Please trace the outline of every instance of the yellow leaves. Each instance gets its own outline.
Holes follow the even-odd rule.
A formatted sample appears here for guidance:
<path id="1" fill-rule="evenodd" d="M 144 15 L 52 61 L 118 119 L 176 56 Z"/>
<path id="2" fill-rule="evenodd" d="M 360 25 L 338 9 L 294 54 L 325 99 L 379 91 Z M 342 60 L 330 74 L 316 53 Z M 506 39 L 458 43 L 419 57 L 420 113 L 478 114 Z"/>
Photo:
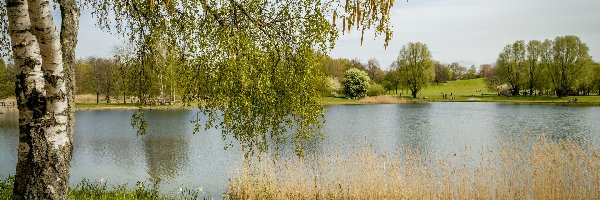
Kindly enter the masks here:
<path id="1" fill-rule="evenodd" d="M 334 26 L 335 24 L 335 20 L 339 15 L 343 21 L 342 32 L 350 31 L 354 27 L 361 32 L 361 44 L 364 39 L 364 33 L 366 29 L 375 28 L 375 36 L 381 35 L 385 34 L 385 40 L 384 47 L 386 47 L 391 39 L 392 35 L 389 23 L 390 12 L 394 2 L 393 0 L 345 0 L 344 13 L 342 14 L 334 12 Z"/>
<path id="2" fill-rule="evenodd" d="M 170 14 L 172 14 L 174 12 L 175 6 L 172 0 L 165 0 L 164 2 L 167 9 L 165 10 Z M 157 7 L 155 0 L 149 0 L 150 13 L 151 12 L 155 12 L 155 7 Z"/>

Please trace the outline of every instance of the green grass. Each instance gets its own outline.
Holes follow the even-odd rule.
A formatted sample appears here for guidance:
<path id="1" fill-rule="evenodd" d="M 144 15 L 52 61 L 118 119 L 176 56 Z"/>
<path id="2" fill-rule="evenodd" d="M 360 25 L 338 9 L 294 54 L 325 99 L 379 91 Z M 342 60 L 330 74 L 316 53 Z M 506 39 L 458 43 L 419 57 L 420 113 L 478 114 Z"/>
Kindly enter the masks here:
<path id="1" fill-rule="evenodd" d="M 496 92 L 488 89 L 483 78 L 478 79 L 451 81 L 444 83 L 437 84 L 433 83 L 419 92 L 416 99 L 410 98 L 410 91 L 398 91 L 402 93 L 401 97 L 409 101 L 428 102 L 438 102 L 442 101 L 461 102 L 495 102 L 518 103 L 568 103 L 570 99 L 577 98 L 577 105 L 600 105 L 600 96 L 576 96 L 559 98 L 555 96 L 516 96 L 510 97 L 502 96 L 498 96 Z M 120 109 L 137 109 L 139 105 L 132 103 L 101 103 L 97 104 L 94 102 L 78 102 L 75 107 L 79 110 L 97 110 Z M 367 104 L 374 104 L 363 101 L 347 99 L 342 97 L 320 97 L 317 102 L 322 105 L 344 105 Z M 179 103 L 175 105 L 151 106 L 143 106 L 147 109 L 172 109 L 183 108 L 182 104 Z M 448 99 L 442 99 L 442 93 L 448 94 Z M 393 91 L 389 91 L 388 95 L 396 95 Z M 452 96 L 449 95 L 452 92 Z"/>
<path id="2" fill-rule="evenodd" d="M 496 92 L 488 89 L 483 78 L 478 79 L 451 81 L 446 83 L 432 84 L 419 92 L 416 99 L 412 99 L 410 96 L 410 92 L 405 91 L 402 95 L 403 98 L 414 101 L 446 101 L 469 102 L 496 102 L 519 103 L 569 103 L 569 99 L 577 99 L 577 104 L 582 105 L 595 105 L 600 104 L 600 96 L 572 96 L 560 98 L 556 96 L 514 96 L 510 97 L 504 96 L 498 96 Z M 452 93 L 454 99 L 450 99 L 450 95 L 448 95 L 448 99 L 442 99 L 442 93 L 448 94 Z"/>
<path id="3" fill-rule="evenodd" d="M 354 105 L 365 104 L 363 103 L 362 103 L 357 100 L 344 98 L 342 97 L 322 97 L 318 99 L 318 103 L 322 105 Z"/>
<path id="4" fill-rule="evenodd" d="M 84 179 L 74 187 L 69 188 L 68 195 L 68 199 L 78 200 L 79 199 L 87 199 L 102 200 L 106 199 L 117 200 L 128 200 L 132 199 L 157 200 L 184 199 L 200 199 L 198 192 L 186 189 L 181 189 L 179 196 L 168 196 L 159 194 L 157 187 L 157 183 L 149 185 L 141 182 L 138 182 L 134 187 L 130 187 L 127 185 L 119 185 L 114 187 L 110 187 L 103 181 L 91 181 Z M 14 177 L 6 177 L 4 180 L 0 179 L 0 199 L 12 199 L 12 193 L 14 181 Z"/>
<path id="5" fill-rule="evenodd" d="M 77 103 L 76 104 L 76 109 L 79 110 L 109 110 L 113 109 L 116 110 L 137 109 L 139 108 L 139 105 L 135 103 L 100 103 L 96 104 L 95 102 L 93 103 L 86 102 L 84 103 L 79 102 Z M 172 105 L 165 105 L 147 106 L 143 106 L 144 109 L 175 109 L 184 108 L 183 104 L 179 103 Z"/>
<path id="6" fill-rule="evenodd" d="M 418 93 L 418 96 L 427 97 L 437 97 L 442 98 L 441 93 L 450 94 L 451 92 L 453 96 L 469 96 L 473 95 L 480 96 L 483 94 L 496 95 L 496 92 L 489 90 L 486 86 L 484 79 L 473 79 L 469 80 L 465 80 L 451 81 L 446 83 L 442 83 L 436 84 L 434 83 L 424 89 Z"/>

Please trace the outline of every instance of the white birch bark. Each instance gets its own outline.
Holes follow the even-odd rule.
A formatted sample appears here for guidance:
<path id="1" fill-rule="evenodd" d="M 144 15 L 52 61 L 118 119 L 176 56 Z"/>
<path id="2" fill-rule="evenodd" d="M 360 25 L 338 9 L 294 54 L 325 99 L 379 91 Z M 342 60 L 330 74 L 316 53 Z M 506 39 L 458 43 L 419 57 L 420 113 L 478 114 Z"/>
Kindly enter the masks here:
<path id="1" fill-rule="evenodd" d="M 13 199 L 66 199 L 68 184 L 72 146 L 72 138 L 68 131 L 70 122 L 69 107 L 60 40 L 50 12 L 50 2 L 46 0 L 7 0 L 7 7 L 9 22 L 9 33 L 11 37 L 14 60 L 19 70 L 16 89 L 19 112 L 19 142 L 18 157 L 13 194 Z"/>

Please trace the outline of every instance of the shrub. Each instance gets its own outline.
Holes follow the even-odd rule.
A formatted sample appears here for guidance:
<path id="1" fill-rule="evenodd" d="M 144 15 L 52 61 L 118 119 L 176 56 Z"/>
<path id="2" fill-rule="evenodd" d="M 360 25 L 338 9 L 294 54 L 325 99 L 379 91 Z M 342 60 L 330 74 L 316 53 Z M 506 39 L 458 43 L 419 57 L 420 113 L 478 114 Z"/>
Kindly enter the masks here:
<path id="1" fill-rule="evenodd" d="M 11 199 L 12 197 L 13 188 L 14 182 L 14 177 L 10 176 L 4 179 L 0 179 L 0 199 Z"/>
<path id="2" fill-rule="evenodd" d="M 336 77 L 322 77 L 317 83 L 315 86 L 316 90 L 318 91 L 320 96 L 331 97 L 336 97 L 342 94 L 343 89 L 341 84 Z"/>
<path id="3" fill-rule="evenodd" d="M 370 79 L 367 73 L 361 70 L 355 68 L 351 68 L 345 72 L 343 81 L 344 93 L 346 97 L 352 99 L 356 99 L 364 97 L 367 95 L 367 90 L 369 86 Z"/>
<path id="4" fill-rule="evenodd" d="M 370 96 L 377 96 L 382 95 L 386 93 L 386 90 L 382 85 L 378 84 L 374 83 L 376 84 L 370 84 L 367 91 L 367 95 Z"/>

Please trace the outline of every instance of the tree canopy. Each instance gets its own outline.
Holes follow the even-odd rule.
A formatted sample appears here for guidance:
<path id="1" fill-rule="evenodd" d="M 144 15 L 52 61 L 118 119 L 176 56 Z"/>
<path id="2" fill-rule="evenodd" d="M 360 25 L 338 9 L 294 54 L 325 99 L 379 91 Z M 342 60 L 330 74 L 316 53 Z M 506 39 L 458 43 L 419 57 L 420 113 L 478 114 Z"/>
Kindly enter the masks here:
<path id="1" fill-rule="evenodd" d="M 507 45 L 499 55 L 495 67 L 492 71 L 493 76 L 487 76 L 489 85 L 501 85 L 505 83 L 509 85 L 513 95 L 519 95 L 522 89 L 527 89 L 528 94 L 533 95 L 535 91 L 541 91 L 551 89 L 557 96 L 561 97 L 573 94 L 587 94 L 594 88 L 592 62 L 587 45 L 581 41 L 577 36 L 558 36 L 553 40 L 547 40 L 543 41 L 534 40 L 527 42 L 520 40 L 512 44 Z"/>
<path id="2" fill-rule="evenodd" d="M 369 87 L 370 78 L 366 72 L 356 68 L 351 68 L 345 72 L 343 83 L 344 93 L 347 98 L 353 99 L 357 99 L 362 98 L 367 96 L 367 91 Z"/>
<path id="3" fill-rule="evenodd" d="M 425 44 L 418 42 L 414 43 L 409 43 L 403 46 L 396 61 L 400 75 L 400 83 L 406 88 L 410 90 L 413 98 L 416 98 L 418 91 L 429 84 L 434 78 L 435 73 L 434 68 L 434 64 L 432 60 L 432 56 L 428 48 Z"/>
<path id="4" fill-rule="evenodd" d="M 130 38 L 135 46 L 134 66 L 159 66 L 158 60 L 152 59 L 161 50 L 174 51 L 179 54 L 180 66 L 176 74 L 180 75 L 179 84 L 182 88 L 183 100 L 189 104 L 195 103 L 209 119 L 203 128 L 222 127 L 224 137 L 231 133 L 248 151 L 255 147 L 259 150 L 268 149 L 268 141 L 288 142 L 286 132 L 294 127 L 297 133 L 292 136 L 297 152 L 301 152 L 304 141 L 316 138 L 319 131 L 322 108 L 316 104 L 316 90 L 314 86 L 318 78 L 319 55 L 325 53 L 336 41 L 341 21 L 341 31 L 349 31 L 355 28 L 363 33 L 367 29 L 374 29 L 376 36 L 384 34 L 386 47 L 392 34 L 389 25 L 389 13 L 394 1 L 385 0 L 355 1 L 323 1 L 319 0 L 283 1 L 252 0 L 248 1 L 161 1 L 149 0 L 132 2 L 120 0 L 92 0 L 85 3 L 94 9 L 94 14 L 102 28 L 109 29 L 114 25 L 114 30 Z"/>

